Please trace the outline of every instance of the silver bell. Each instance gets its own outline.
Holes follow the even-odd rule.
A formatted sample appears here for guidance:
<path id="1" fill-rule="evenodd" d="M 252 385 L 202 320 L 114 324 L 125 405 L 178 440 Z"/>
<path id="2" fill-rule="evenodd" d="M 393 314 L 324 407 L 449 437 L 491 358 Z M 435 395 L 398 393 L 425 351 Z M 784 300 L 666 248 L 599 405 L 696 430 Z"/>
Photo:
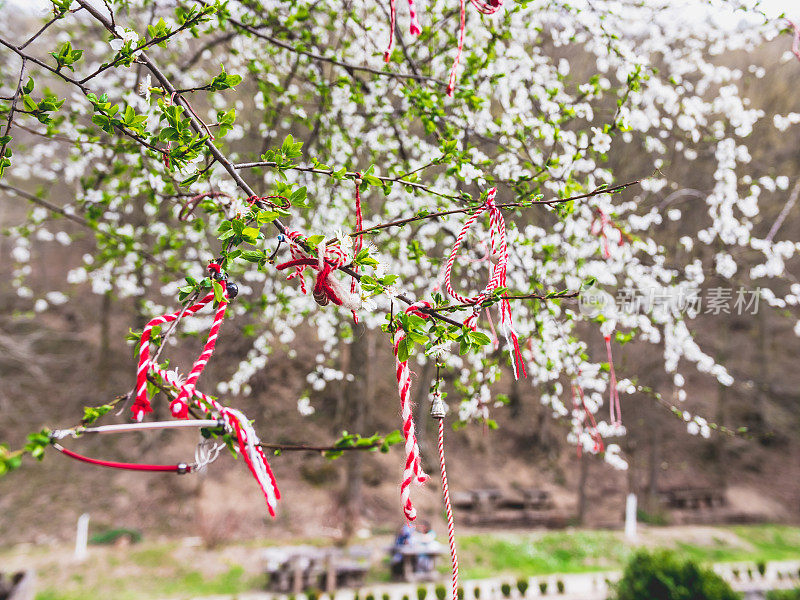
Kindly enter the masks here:
<path id="1" fill-rule="evenodd" d="M 439 419 L 444 419 L 448 411 L 448 407 L 446 403 L 443 399 L 440 394 L 436 394 L 433 398 L 430 413 L 432 418 Z"/>

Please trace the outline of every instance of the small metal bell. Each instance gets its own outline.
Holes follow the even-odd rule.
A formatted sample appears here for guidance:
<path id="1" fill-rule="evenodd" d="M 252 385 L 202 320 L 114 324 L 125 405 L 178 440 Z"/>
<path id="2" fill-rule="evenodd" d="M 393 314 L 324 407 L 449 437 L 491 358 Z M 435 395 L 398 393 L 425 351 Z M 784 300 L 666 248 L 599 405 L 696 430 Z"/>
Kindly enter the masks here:
<path id="1" fill-rule="evenodd" d="M 436 394 L 433 398 L 430 413 L 432 418 L 439 419 L 444 419 L 448 411 L 448 407 L 446 403 L 443 399 L 440 394 Z"/>
<path id="2" fill-rule="evenodd" d="M 318 291 L 320 292 L 314 291 L 313 293 L 313 297 L 316 302 L 321 306 L 325 306 L 329 303 L 329 299 L 326 293 L 322 290 Z"/>

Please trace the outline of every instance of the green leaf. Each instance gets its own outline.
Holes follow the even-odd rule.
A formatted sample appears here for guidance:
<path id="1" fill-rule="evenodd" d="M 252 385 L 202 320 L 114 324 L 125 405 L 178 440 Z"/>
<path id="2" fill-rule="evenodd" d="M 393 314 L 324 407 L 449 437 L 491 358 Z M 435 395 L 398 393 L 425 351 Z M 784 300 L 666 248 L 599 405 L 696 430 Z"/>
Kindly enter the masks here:
<path id="1" fill-rule="evenodd" d="M 218 281 L 213 281 L 212 286 L 215 300 L 218 304 L 224 300 L 224 293 L 223 289 L 221 285 Z"/>
<path id="2" fill-rule="evenodd" d="M 264 252 L 259 250 L 246 250 L 242 252 L 242 258 L 250 262 L 257 263 L 266 257 L 265 256 Z"/>

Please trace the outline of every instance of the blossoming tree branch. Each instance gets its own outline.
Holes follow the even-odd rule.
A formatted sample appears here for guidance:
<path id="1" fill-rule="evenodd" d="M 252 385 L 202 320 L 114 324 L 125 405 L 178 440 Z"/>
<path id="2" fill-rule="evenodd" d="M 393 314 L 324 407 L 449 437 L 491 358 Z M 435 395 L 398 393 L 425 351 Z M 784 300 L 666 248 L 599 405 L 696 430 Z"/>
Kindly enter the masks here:
<path id="1" fill-rule="evenodd" d="M 685 370 L 695 368 L 725 386 L 737 385 L 733 376 L 698 345 L 683 313 L 666 304 L 644 313 L 619 311 L 612 299 L 621 288 L 675 295 L 713 274 L 760 289 L 764 303 L 777 308 L 797 306 L 800 284 L 785 268 L 800 246 L 780 237 L 780 222 L 760 218 L 759 199 L 789 196 L 790 175 L 750 163 L 750 133 L 758 126 L 786 129 L 800 122 L 797 113 L 773 116 L 744 97 L 744 82 L 764 76 L 760 65 L 734 69 L 719 57 L 769 44 L 785 44 L 784 63 L 794 59 L 786 20 L 771 20 L 746 2 L 713 1 L 713 10 L 740 18 L 742 27 L 714 26 L 703 17 L 677 19 L 667 3 L 443 0 L 422 5 L 366 0 L 348 3 L 305 2 L 52 0 L 40 25 L 26 32 L 14 27 L 8 10 L 0 12 L 4 61 L 0 107 L 0 187 L 5 200 L 30 202 L 28 220 L 9 229 L 15 293 L 37 313 L 73 300 L 77 289 L 138 299 L 147 324 L 130 336 L 137 349 L 130 391 L 86 409 L 80 424 L 34 433 L 19 451 L 0 446 L 0 475 L 19 466 L 26 453 L 41 459 L 49 445 L 78 460 L 119 468 L 192 472 L 215 458 L 224 444 L 242 458 L 264 495 L 270 514 L 279 509 L 280 490 L 267 458 L 271 450 L 316 450 L 330 453 L 404 445 L 400 499 L 406 519 L 414 520 L 413 485 L 425 481 L 414 422 L 412 387 L 430 391 L 432 414 L 438 421 L 442 484 L 449 514 L 443 440 L 445 419 L 492 423 L 491 412 L 504 403 L 495 386 L 503 375 L 533 387 L 555 418 L 567 421 L 570 441 L 620 469 L 627 464 L 615 439 L 626 434 L 619 396 L 636 395 L 687 420 L 690 433 L 735 432 L 683 409 Z M 308 370 L 309 395 L 348 375 L 335 368 L 337 356 L 365 329 L 382 329 L 395 355 L 398 401 L 384 409 L 399 414 L 397 432 L 367 437 L 355 433 L 321 445 L 268 443 L 276 425 L 252 423 L 234 404 L 252 391 L 250 381 L 306 327 L 314 328 L 320 351 Z M 110 463 L 66 448 L 71 437 L 177 423 L 200 427 L 207 441 L 194 462 L 169 465 Z M 93 247 L 48 293 L 34 292 L 29 283 L 36 245 L 87 242 Z M 656 345 L 675 387 L 675 403 L 652 391 L 646 374 L 618 372 L 613 354 L 631 340 Z M 219 350 L 217 336 L 234 319 L 251 336 L 251 349 L 229 381 L 214 381 L 202 372 Z M 704 190 L 686 190 L 669 176 L 671 164 L 699 160 L 714 163 Z M 168 358 L 182 328 L 199 334 L 204 347 L 193 363 L 175 368 Z M 666 246 L 658 228 L 666 221 L 678 221 L 687 201 L 705 206 L 704 218 L 683 222 L 679 249 Z M 122 406 L 133 421 L 120 429 L 94 423 Z M 411 382 L 411 364 L 435 363 L 436 378 Z M 176 421 L 151 421 L 152 404 L 165 398 Z M 308 396 L 297 400 L 301 412 L 309 408 Z"/>

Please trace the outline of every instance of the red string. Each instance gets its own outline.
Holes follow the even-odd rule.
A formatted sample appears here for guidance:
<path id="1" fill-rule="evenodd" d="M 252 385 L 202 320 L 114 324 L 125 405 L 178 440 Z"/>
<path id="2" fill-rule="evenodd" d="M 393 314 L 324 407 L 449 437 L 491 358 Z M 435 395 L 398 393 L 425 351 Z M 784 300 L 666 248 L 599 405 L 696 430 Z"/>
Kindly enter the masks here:
<path id="1" fill-rule="evenodd" d="M 388 63 L 390 61 L 392 46 L 393 48 L 394 34 L 396 23 L 396 0 L 390 0 L 390 25 L 389 40 L 387 48 L 384 54 L 384 62 Z"/>
<path id="2" fill-rule="evenodd" d="M 458 67 L 461 57 L 464 45 L 465 25 L 466 13 L 465 0 L 459 0 L 460 6 L 460 23 L 458 44 L 456 56 L 452 65 L 446 94 L 452 98 L 455 85 L 457 67 Z"/>
<path id="3" fill-rule="evenodd" d="M 792 21 L 787 19 L 787 21 L 792 28 L 794 33 L 793 41 L 792 46 L 792 52 L 800 61 L 800 27 Z"/>
<path id="4" fill-rule="evenodd" d="M 136 471 L 155 472 L 189 472 L 192 468 L 187 465 L 162 465 L 144 464 L 116 462 L 90 458 L 67 449 L 57 444 L 53 444 L 54 448 L 63 454 L 74 459 L 91 464 L 104 467 Z"/>
<path id="5" fill-rule="evenodd" d="M 583 389 L 578 382 L 574 382 L 571 387 L 572 391 L 573 406 L 577 410 L 583 409 L 584 413 L 584 425 L 589 422 L 588 431 L 594 443 L 593 452 L 598 453 L 603 451 L 604 446 L 602 438 L 598 430 L 594 416 L 587 406 Z M 579 438 L 577 445 L 577 452 L 579 458 L 582 453 L 582 445 Z"/>
<path id="6" fill-rule="evenodd" d="M 355 192 L 356 226 L 356 231 L 361 231 L 363 228 L 363 223 L 362 208 L 360 192 L 361 175 L 357 171 L 355 183 L 356 187 Z M 363 247 L 363 234 L 355 236 L 353 254 L 354 260 Z M 354 277 L 351 282 L 351 293 L 355 294 L 357 290 L 357 279 Z M 355 323 L 358 324 L 358 317 L 356 312 L 352 310 L 352 315 Z M 353 264 L 353 272 L 358 273 L 358 264 Z M 413 4 L 412 6 L 412 17 L 413 15 Z"/>
<path id="7" fill-rule="evenodd" d="M 495 203 L 496 188 L 492 188 L 488 193 L 486 202 L 473 212 L 464 224 L 456 239 L 444 269 L 444 286 L 449 295 L 463 304 L 473 305 L 473 313 L 465 320 L 464 325 L 474 330 L 476 328 L 481 305 L 497 288 L 506 288 L 506 275 L 508 259 L 508 252 L 504 218 Z M 497 263 L 490 269 L 490 278 L 483 290 L 473 297 L 465 297 L 454 290 L 451 283 L 451 275 L 457 254 L 469 230 L 484 211 L 488 211 L 490 216 L 490 242 L 489 253 L 496 253 L 498 257 Z M 499 327 L 507 340 L 515 379 L 527 376 L 517 336 L 514 330 L 509 301 L 504 299 L 499 302 Z"/>

